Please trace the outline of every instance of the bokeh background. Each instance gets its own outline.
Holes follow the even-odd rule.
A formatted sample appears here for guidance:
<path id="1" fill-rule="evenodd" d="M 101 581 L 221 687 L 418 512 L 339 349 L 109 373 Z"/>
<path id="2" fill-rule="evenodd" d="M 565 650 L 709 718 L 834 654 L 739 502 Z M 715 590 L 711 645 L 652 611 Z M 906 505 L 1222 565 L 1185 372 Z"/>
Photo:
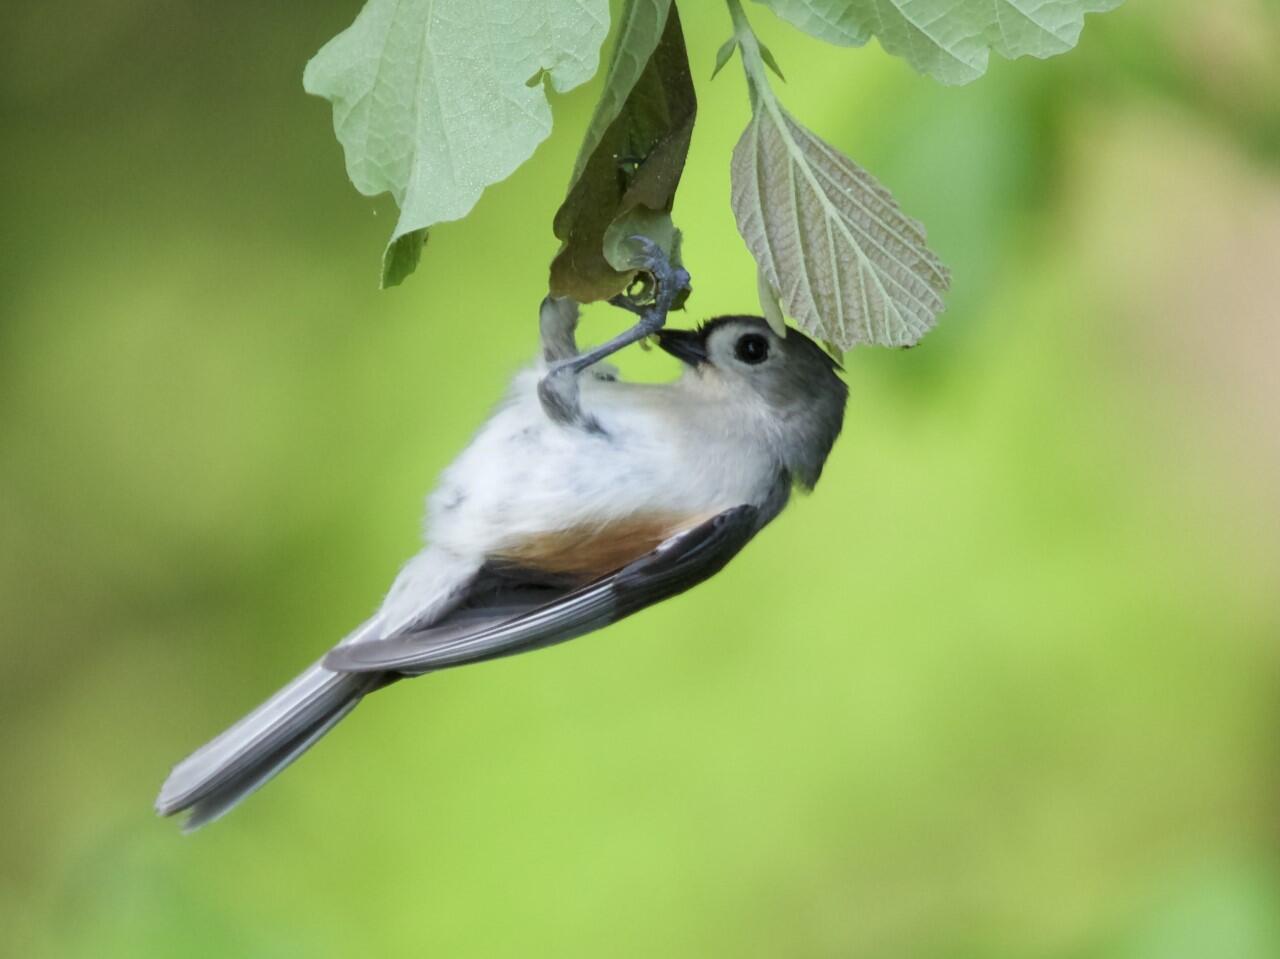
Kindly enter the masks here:
<path id="1" fill-rule="evenodd" d="M 397 291 L 377 292 L 378 258 L 394 212 L 348 185 L 326 104 L 301 92 L 304 61 L 353 17 L 358 3 L 53 2 L 7 9 L 1 80 L 0 325 L 0 952 L 26 957 L 908 956 L 965 959 L 1263 959 L 1280 953 L 1280 5 L 1262 0 L 1137 2 L 1089 21 L 1079 50 L 1051 61 L 995 62 L 985 80 L 946 90 L 879 51 L 823 48 L 753 6 L 749 13 L 787 72 L 783 100 L 806 123 L 873 170 L 921 220 L 956 278 L 944 322 L 917 350 L 850 355 L 850 417 L 822 481 L 715 581 L 610 630 L 548 651 L 428 678 L 378 695 L 286 775 L 215 827 L 186 838 L 149 808 L 168 766 L 257 702 L 366 615 L 418 540 L 423 495 L 536 345 L 535 312 L 555 244 L 549 225 L 598 86 L 555 100 L 556 130 L 525 168 L 487 193 L 468 220 L 436 229 L 419 273 Z M 705 83 L 728 20 L 720 4 L 683 4 L 702 110 L 678 213 L 695 282 L 691 316 L 754 310 L 754 272 L 728 210 L 728 156 L 748 113 L 737 65 Z M 671 376 L 674 362 L 638 351 L 623 363 L 634 375 Z M 624 319 L 599 308 L 585 322 L 587 340 L 610 335 Z"/>

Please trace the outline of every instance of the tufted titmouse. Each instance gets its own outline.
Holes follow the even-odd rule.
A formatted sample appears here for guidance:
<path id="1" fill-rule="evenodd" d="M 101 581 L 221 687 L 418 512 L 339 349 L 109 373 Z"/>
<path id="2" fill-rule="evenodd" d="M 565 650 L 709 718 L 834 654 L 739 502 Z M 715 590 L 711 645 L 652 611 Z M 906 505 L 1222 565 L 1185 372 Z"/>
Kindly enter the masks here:
<path id="1" fill-rule="evenodd" d="M 669 384 L 627 383 L 578 356 L 572 341 L 577 307 L 548 299 L 542 311 L 543 360 L 516 377 L 506 400 L 449 468 L 428 502 L 427 546 L 404 566 L 377 612 L 315 664 L 261 706 L 177 765 L 163 785 L 155 807 L 163 815 L 189 810 L 188 830 L 219 817 L 288 765 L 355 707 L 364 695 L 401 678 L 539 648 L 582 635 L 687 589 L 717 572 L 785 506 L 792 486 L 812 489 L 842 425 L 847 390 L 829 356 L 811 340 L 794 331 L 781 339 L 760 317 L 724 315 L 693 331 L 659 330 L 658 345 L 684 362 L 683 376 Z M 640 311 L 646 336 L 665 316 L 654 319 Z"/>

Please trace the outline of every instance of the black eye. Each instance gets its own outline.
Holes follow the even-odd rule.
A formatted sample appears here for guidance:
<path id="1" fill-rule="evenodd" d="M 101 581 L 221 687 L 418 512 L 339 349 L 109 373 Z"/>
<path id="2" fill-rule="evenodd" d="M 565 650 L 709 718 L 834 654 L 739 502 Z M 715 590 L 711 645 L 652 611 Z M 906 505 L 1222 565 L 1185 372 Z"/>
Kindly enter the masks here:
<path id="1" fill-rule="evenodd" d="M 754 365 L 763 362 L 769 355 L 769 345 L 767 339 L 761 334 L 748 334 L 741 337 L 737 342 L 735 348 L 735 353 L 738 359 L 745 363 Z"/>

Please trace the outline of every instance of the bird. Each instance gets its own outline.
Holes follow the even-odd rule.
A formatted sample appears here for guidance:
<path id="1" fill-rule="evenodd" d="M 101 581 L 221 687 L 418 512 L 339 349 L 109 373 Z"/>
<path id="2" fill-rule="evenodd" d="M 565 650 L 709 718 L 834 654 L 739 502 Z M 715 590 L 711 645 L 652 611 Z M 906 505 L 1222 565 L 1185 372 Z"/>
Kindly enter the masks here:
<path id="1" fill-rule="evenodd" d="M 443 475 L 428 500 L 424 547 L 403 566 L 376 612 L 319 660 L 255 710 L 172 768 L 155 803 L 161 816 L 187 812 L 185 830 L 195 829 L 225 814 L 300 756 L 370 693 L 405 678 L 540 648 L 592 632 L 684 591 L 720 571 L 787 503 L 793 489 L 812 491 L 842 427 L 848 392 L 839 364 L 813 340 L 793 329 L 780 334 L 758 315 L 723 315 L 692 329 L 658 329 L 656 345 L 682 362 L 680 377 L 665 383 L 627 382 L 600 364 L 586 368 L 570 363 L 576 310 L 543 312 L 545 355 L 515 376 L 505 398 Z"/>

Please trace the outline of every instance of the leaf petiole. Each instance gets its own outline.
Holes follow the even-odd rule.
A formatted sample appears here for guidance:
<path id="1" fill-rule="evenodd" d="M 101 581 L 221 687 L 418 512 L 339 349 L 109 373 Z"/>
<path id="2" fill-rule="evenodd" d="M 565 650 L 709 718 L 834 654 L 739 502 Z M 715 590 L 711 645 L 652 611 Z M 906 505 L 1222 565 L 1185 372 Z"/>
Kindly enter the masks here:
<path id="1" fill-rule="evenodd" d="M 733 39 L 741 53 L 742 62 L 747 81 L 750 100 L 754 113 L 759 98 L 774 99 L 766 74 L 766 64 L 761 45 L 748 20 L 739 0 L 726 0 L 734 32 Z"/>

